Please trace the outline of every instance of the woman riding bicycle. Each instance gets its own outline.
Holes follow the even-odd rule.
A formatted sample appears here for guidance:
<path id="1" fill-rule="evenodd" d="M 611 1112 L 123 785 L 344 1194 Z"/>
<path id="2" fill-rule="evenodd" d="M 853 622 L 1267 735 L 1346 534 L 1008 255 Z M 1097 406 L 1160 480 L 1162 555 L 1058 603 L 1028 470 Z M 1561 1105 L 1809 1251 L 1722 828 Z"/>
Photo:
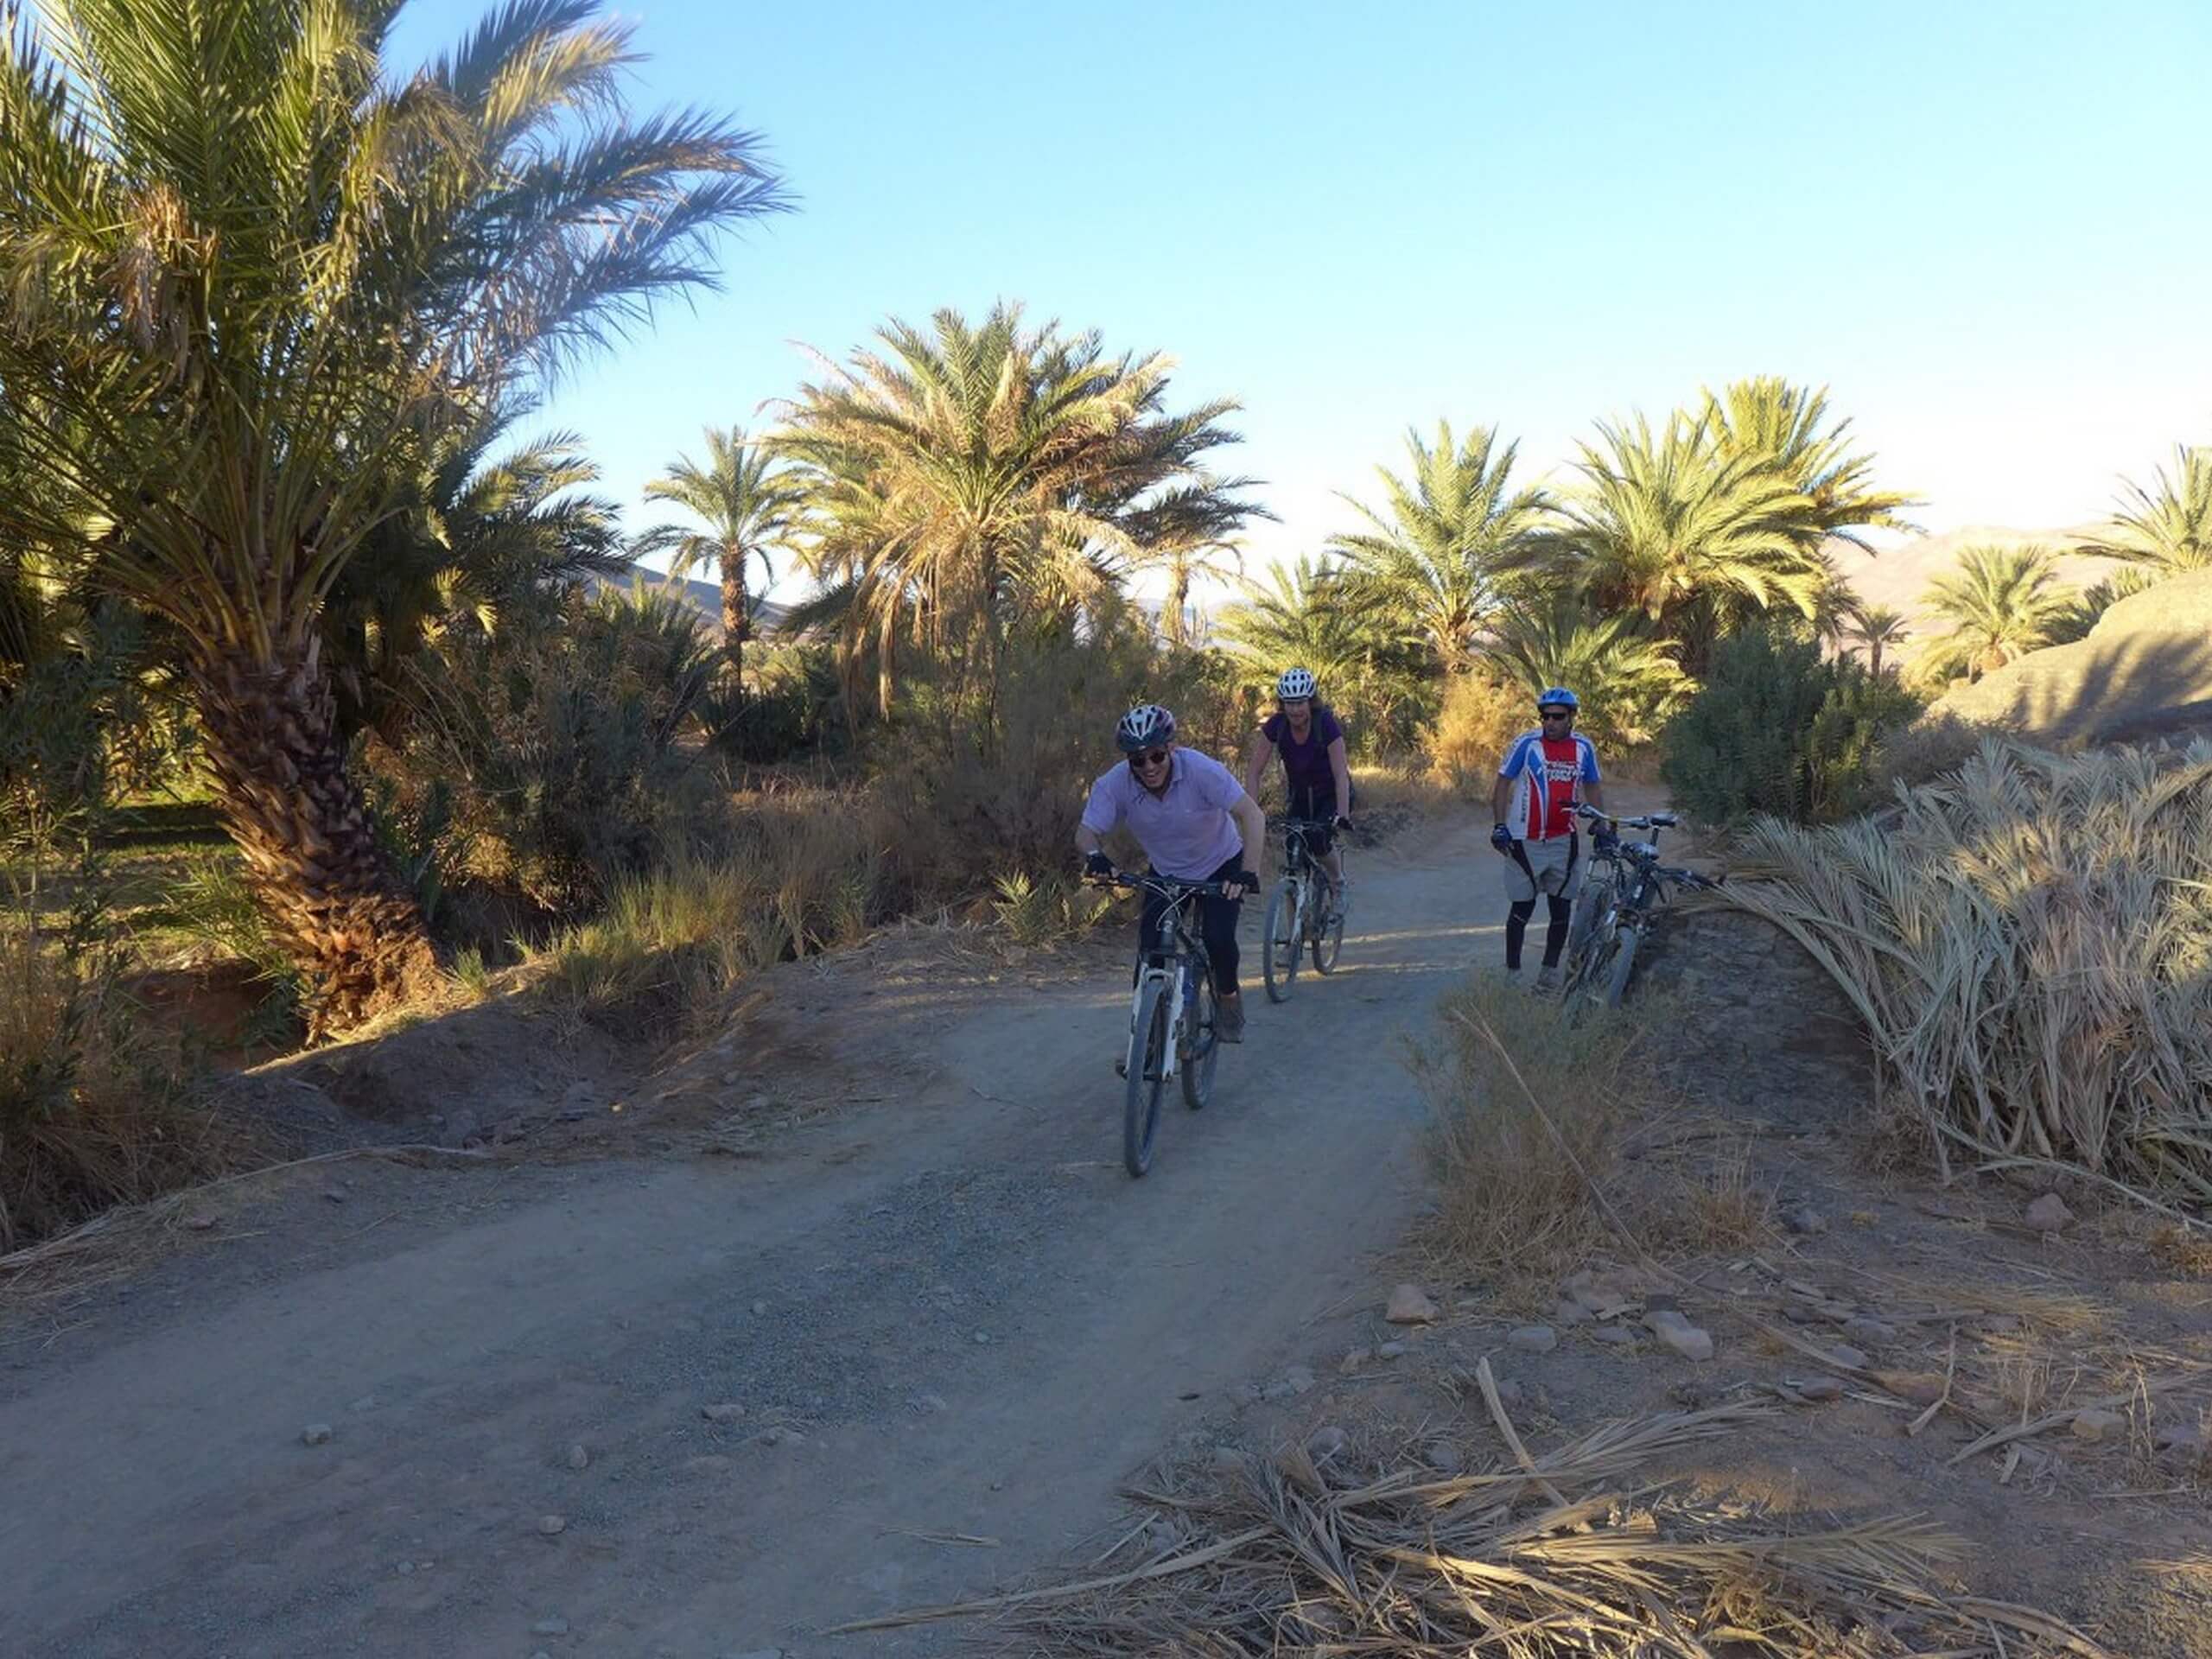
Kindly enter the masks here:
<path id="1" fill-rule="evenodd" d="M 1349 828 L 1353 796 L 1343 728 L 1332 710 L 1318 699 L 1315 677 L 1306 669 L 1294 666 L 1281 676 L 1275 686 L 1279 709 L 1256 729 L 1248 745 L 1244 769 L 1245 793 L 1258 798 L 1270 750 L 1281 757 L 1285 772 L 1287 816 L 1324 826 L 1308 834 L 1307 845 L 1325 871 L 1334 894 L 1333 907 L 1342 908 L 1348 894 L 1341 854 L 1334 845 L 1332 830 Z"/>
<path id="2" fill-rule="evenodd" d="M 1199 897 L 1200 933 L 1211 962 L 1217 1002 L 1216 1033 L 1223 1042 L 1241 1042 L 1244 1019 L 1238 988 L 1236 931 L 1243 893 L 1255 890 L 1267 825 L 1260 808 L 1226 767 L 1205 754 L 1178 747 L 1173 714 L 1158 705 L 1142 705 L 1122 717 L 1116 741 L 1128 760 L 1096 779 L 1076 833 L 1075 842 L 1091 876 L 1110 877 L 1115 867 L 1102 849 L 1103 838 L 1126 823 L 1156 873 L 1179 880 L 1221 882 L 1222 897 Z M 1140 927 L 1140 970 L 1144 942 L 1151 938 L 1166 899 L 1147 893 Z"/>

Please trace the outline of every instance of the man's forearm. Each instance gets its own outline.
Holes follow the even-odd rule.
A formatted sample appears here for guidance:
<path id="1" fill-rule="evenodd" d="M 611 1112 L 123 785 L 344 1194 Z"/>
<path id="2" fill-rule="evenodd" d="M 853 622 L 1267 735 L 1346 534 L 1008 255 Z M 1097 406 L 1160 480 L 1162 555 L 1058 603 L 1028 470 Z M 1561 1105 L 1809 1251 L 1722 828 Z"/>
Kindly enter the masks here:
<path id="1" fill-rule="evenodd" d="M 1086 857 L 1100 849 L 1103 839 L 1085 825 L 1079 823 L 1075 833 L 1075 844 L 1078 854 Z"/>
<path id="2" fill-rule="evenodd" d="M 1503 823 L 1505 818 L 1508 802 L 1508 789 L 1504 781 L 1501 780 L 1493 786 L 1491 802 L 1494 822 Z"/>
<path id="3" fill-rule="evenodd" d="M 1256 875 L 1261 872 L 1261 861 L 1266 842 L 1266 819 L 1257 804 L 1249 797 L 1235 814 L 1242 839 L 1242 855 L 1245 870 Z"/>
<path id="4" fill-rule="evenodd" d="M 1593 781 L 1586 785 L 1583 792 L 1587 804 L 1601 813 L 1605 811 L 1602 789 L 1599 784 Z"/>

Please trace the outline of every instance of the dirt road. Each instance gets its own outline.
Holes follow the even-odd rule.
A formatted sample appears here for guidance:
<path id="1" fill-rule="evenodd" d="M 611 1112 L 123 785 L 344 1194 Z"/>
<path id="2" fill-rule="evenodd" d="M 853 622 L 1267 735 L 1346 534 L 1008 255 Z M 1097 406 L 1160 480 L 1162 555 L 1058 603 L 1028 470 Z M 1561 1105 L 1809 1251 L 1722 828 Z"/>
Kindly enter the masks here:
<path id="1" fill-rule="evenodd" d="M 1371 1253 L 1398 1242 L 1420 1187 L 1413 1164 L 1421 1109 L 1396 1033 L 1427 1023 L 1437 992 L 1495 945 L 1495 861 L 1471 828 L 1410 834 L 1365 861 L 1342 969 L 1275 1009 L 1253 988 L 1249 1040 L 1224 1057 L 1215 1105 L 1198 1116 L 1171 1105 L 1153 1174 L 1132 1184 L 1118 1166 L 1119 1085 L 1109 1067 L 1126 991 L 1112 967 L 1040 989 L 972 985 L 894 1014 L 927 1039 L 920 1084 L 797 1133 L 760 1161 L 616 1162 L 517 1173 L 501 1204 L 442 1230 L 410 1219 L 248 1284 L 224 1282 L 13 1354 L 0 1380 L 0 1649 L 16 1656 L 619 1656 L 933 1652 L 952 1640 L 942 1626 L 833 1642 L 815 1633 L 836 1621 L 982 1592 L 1065 1555 L 1114 1518 L 1116 1484 L 1137 1463 L 1299 1356 L 1300 1328 L 1333 1306 L 1376 1291 Z M 727 1402 L 745 1414 L 715 1424 L 702 1408 Z"/>

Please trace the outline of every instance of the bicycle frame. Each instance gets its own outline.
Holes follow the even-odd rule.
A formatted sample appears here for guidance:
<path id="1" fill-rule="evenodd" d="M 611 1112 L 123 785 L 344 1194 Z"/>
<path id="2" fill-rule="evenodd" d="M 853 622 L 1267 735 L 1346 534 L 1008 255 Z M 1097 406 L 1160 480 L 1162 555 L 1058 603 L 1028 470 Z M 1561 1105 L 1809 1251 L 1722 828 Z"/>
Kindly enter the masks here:
<path id="1" fill-rule="evenodd" d="M 1154 876 L 1122 879 L 1122 884 L 1156 893 L 1166 899 L 1153 941 L 1148 943 L 1131 995 L 1127 1070 L 1133 1074 L 1142 1065 L 1137 1021 L 1147 985 L 1162 982 L 1168 984 L 1173 1016 L 1160 1076 L 1163 1082 L 1175 1078 L 1181 1068 L 1186 1043 L 1193 971 L 1211 972 L 1211 963 L 1202 941 L 1184 926 L 1185 912 L 1191 900 L 1218 885 L 1186 883 Z"/>

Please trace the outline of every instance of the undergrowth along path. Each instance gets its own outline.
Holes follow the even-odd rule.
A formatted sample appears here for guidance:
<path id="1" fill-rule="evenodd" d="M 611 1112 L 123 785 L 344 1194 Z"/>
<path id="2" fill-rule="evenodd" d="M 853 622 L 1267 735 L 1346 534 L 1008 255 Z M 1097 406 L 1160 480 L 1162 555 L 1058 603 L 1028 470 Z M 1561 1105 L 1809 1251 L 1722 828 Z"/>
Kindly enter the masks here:
<path id="1" fill-rule="evenodd" d="M 778 1647 L 811 1655 L 821 1627 L 923 1601 L 959 1600 L 1062 1559 L 1115 1516 L 1116 1482 L 1166 1443 L 1281 1371 L 1311 1321 L 1372 1288 L 1369 1255 L 1397 1244 L 1417 1198 L 1421 1100 L 1400 1059 L 1402 1033 L 1427 1027 L 1439 991 L 1497 949 L 1495 860 L 1470 826 L 1414 830 L 1363 861 L 1341 970 L 1273 1008 L 1254 989 L 1248 1041 L 1224 1052 L 1213 1106 L 1169 1118 L 1152 1175 L 1134 1184 L 1119 1169 L 1116 1052 L 1127 996 L 1118 955 L 1098 951 L 1092 971 L 1037 987 L 970 981 L 893 1008 L 850 992 L 819 1013 L 841 1050 L 911 1043 L 920 1081 L 766 1144 L 764 1157 L 515 1170 L 504 1198 L 462 1223 L 404 1214 L 394 1231 L 264 1255 L 258 1273 L 170 1281 L 171 1300 L 0 1357 L 0 1466 L 18 1501 L 0 1515 L 0 1626 L 25 1656 L 327 1653 L 714 1655 Z M 880 1652 L 938 1651 L 955 1633 L 926 1628 L 868 1638 Z M 378 1202 L 405 1205 L 415 1184 L 487 1178 L 386 1171 Z"/>

